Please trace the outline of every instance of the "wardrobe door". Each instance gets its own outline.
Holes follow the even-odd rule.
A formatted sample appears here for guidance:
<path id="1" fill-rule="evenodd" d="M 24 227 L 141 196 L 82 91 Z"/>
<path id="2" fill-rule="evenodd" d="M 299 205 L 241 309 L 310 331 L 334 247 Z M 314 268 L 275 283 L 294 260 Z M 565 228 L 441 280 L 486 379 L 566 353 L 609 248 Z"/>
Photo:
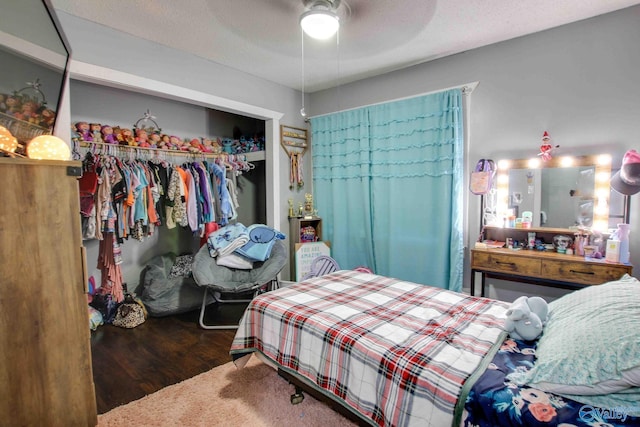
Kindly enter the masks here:
<path id="1" fill-rule="evenodd" d="M 77 175 L 81 168 L 80 162 L 36 161 L 21 159 L 0 158 L 0 396 L 0 420 L 10 421 L 11 425 L 47 425 L 70 426 L 97 425 L 97 416 L 91 364 L 90 341 L 83 263 Z"/>

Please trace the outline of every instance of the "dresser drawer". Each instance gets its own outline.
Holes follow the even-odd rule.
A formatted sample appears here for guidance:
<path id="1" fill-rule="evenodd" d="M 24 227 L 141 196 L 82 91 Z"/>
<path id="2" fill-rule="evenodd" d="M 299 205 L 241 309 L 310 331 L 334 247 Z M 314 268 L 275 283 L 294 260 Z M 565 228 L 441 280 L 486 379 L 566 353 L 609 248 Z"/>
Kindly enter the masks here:
<path id="1" fill-rule="evenodd" d="M 603 263 L 577 262 L 553 260 L 542 260 L 542 271 L 545 277 L 555 280 L 589 285 L 600 284 L 611 281 L 620 279 L 628 270 L 624 267 Z"/>
<path id="2" fill-rule="evenodd" d="M 472 259 L 472 268 L 482 270 L 507 273 L 524 276 L 535 276 L 539 277 L 541 273 L 541 263 L 540 259 L 512 256 L 507 254 L 503 254 L 480 251 L 474 251 Z"/>

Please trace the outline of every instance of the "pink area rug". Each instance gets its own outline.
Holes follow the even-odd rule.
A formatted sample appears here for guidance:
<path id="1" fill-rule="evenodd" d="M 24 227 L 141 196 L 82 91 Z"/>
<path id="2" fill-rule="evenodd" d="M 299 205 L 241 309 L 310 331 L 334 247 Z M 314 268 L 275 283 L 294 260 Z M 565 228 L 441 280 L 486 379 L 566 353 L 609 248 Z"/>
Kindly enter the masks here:
<path id="1" fill-rule="evenodd" d="M 355 426 L 352 422 L 338 414 L 326 405 L 306 394 L 303 402 L 297 405 L 290 404 L 290 396 L 296 389 L 277 374 L 274 369 L 262 363 L 253 355 L 244 369 L 238 369 L 231 362 L 137 400 L 116 408 L 98 417 L 99 427 L 124 426 L 237 426 L 267 427 L 296 426 L 314 427 Z"/>

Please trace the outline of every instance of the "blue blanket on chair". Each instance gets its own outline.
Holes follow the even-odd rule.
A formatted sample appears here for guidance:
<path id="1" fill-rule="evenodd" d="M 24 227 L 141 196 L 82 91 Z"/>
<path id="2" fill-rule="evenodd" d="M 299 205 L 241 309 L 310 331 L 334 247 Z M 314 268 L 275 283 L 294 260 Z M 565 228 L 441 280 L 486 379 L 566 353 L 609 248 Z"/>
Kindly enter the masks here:
<path id="1" fill-rule="evenodd" d="M 239 248 L 235 249 L 235 252 L 253 261 L 264 261 L 269 258 L 271 251 L 276 240 L 283 240 L 287 237 L 277 230 L 262 224 L 254 224 L 246 228 L 249 237 L 249 241 Z"/>

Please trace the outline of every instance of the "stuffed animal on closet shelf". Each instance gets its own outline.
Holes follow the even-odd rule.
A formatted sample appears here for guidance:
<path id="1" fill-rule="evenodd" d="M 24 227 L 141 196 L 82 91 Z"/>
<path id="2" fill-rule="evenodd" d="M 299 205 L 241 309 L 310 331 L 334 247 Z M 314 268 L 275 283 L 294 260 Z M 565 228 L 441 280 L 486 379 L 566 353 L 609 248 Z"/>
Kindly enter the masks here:
<path id="1" fill-rule="evenodd" d="M 114 133 L 114 128 L 108 125 L 104 125 L 102 126 L 101 127 L 101 131 L 102 139 L 104 143 L 113 144 L 118 144 L 118 140 L 116 135 Z"/>
<path id="2" fill-rule="evenodd" d="M 233 154 L 233 145 L 234 141 L 232 139 L 226 138 L 222 140 L 223 151 L 226 153 L 231 154 Z"/>
<path id="3" fill-rule="evenodd" d="M 529 341 L 534 340 L 540 336 L 548 318 L 548 306 L 546 301 L 539 297 L 530 297 L 522 296 L 515 300 L 507 310 L 504 328 L 509 334 L 510 338 Z"/>
<path id="4" fill-rule="evenodd" d="M 150 148 L 151 146 L 150 142 L 149 141 L 149 137 L 147 132 L 146 129 L 138 128 L 136 129 L 135 130 L 135 140 L 138 146 L 144 148 Z"/>
<path id="5" fill-rule="evenodd" d="M 169 141 L 168 148 L 171 150 L 180 150 L 182 146 L 182 140 L 178 137 L 174 135 L 173 135 L 169 137 Z"/>
<path id="6" fill-rule="evenodd" d="M 170 149 L 170 139 L 169 135 L 165 134 L 161 134 L 160 138 L 160 142 L 158 144 L 158 148 L 167 150 Z"/>
<path id="7" fill-rule="evenodd" d="M 188 151 L 194 153 L 199 153 L 204 152 L 204 147 L 198 138 L 194 138 L 189 141 Z"/>
<path id="8" fill-rule="evenodd" d="M 150 147 L 151 148 L 160 148 L 159 145 L 161 142 L 161 135 L 157 133 L 152 133 L 148 136 Z"/>
<path id="9" fill-rule="evenodd" d="M 223 152 L 222 143 L 220 138 L 216 138 L 215 140 L 212 140 L 212 152 L 215 154 L 219 154 Z"/>
<path id="10" fill-rule="evenodd" d="M 94 142 L 103 143 L 102 135 L 101 130 L 101 124 L 97 123 L 90 123 L 90 131 L 92 135 L 93 139 Z"/>
<path id="11" fill-rule="evenodd" d="M 202 151 L 205 153 L 212 153 L 213 151 L 213 144 L 212 140 L 207 138 L 203 138 L 202 143 Z"/>
<path id="12" fill-rule="evenodd" d="M 88 122 L 81 121 L 76 123 L 75 126 L 76 131 L 79 135 L 82 141 L 91 142 L 93 141 L 93 137 L 91 132 L 90 130 L 90 126 Z"/>
<path id="13" fill-rule="evenodd" d="M 119 133 L 117 136 L 120 145 L 134 146 L 138 145 L 133 134 L 132 130 L 127 128 L 120 128 Z"/>
<path id="14" fill-rule="evenodd" d="M 190 150 L 191 144 L 190 146 L 190 141 L 186 139 L 182 139 L 181 141 L 180 139 L 180 144 L 178 150 L 181 151 L 185 151 L 185 152 Z"/>

